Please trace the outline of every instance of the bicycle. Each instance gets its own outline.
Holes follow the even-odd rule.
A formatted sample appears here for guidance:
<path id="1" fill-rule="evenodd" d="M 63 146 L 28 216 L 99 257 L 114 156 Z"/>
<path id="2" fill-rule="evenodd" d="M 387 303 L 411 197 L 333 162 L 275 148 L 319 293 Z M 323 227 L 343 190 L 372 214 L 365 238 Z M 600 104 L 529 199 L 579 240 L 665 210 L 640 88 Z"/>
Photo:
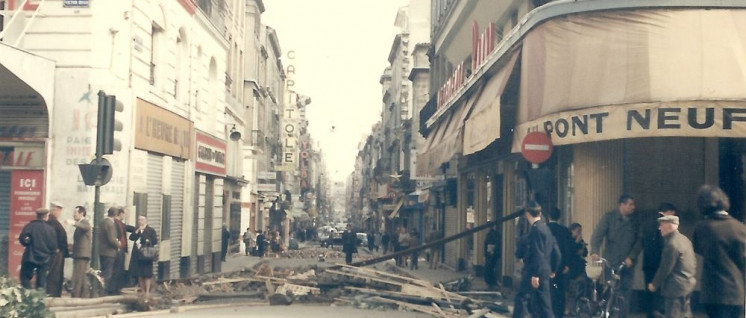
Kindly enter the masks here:
<path id="1" fill-rule="evenodd" d="M 622 264 L 616 267 L 610 266 L 606 260 L 602 258 L 600 260 L 591 262 L 587 265 L 586 270 L 587 276 L 592 282 L 589 296 L 587 292 L 578 299 L 574 314 L 578 318 L 596 318 L 594 317 L 609 318 L 618 317 L 620 309 L 624 304 L 625 301 L 623 295 L 619 294 L 618 290 L 620 286 L 620 274 L 625 265 Z M 600 294 L 597 285 L 600 278 L 602 283 Z M 605 277 L 608 273 L 610 277 Z"/>

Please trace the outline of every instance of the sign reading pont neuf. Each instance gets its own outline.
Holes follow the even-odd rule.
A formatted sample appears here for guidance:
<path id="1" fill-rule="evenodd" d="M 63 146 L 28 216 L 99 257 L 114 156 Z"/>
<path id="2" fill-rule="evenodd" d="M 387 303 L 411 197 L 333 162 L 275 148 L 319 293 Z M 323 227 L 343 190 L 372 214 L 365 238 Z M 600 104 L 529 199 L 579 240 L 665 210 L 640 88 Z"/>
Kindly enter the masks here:
<path id="1" fill-rule="evenodd" d="M 667 103 L 656 103 L 597 107 L 566 112 L 545 116 L 535 120 L 521 124 L 514 135 L 513 151 L 518 152 L 525 135 L 532 131 L 546 132 L 551 137 L 553 145 L 559 145 L 627 138 L 654 137 L 733 137 L 746 135 L 746 102 L 669 102 Z"/>

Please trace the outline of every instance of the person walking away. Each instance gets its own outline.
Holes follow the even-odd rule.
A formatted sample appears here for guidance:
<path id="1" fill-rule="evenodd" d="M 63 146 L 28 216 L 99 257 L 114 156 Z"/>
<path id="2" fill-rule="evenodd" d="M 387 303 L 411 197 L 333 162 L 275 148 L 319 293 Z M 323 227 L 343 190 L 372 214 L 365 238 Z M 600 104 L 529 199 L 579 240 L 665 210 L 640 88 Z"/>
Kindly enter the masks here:
<path id="1" fill-rule="evenodd" d="M 604 257 L 612 267 L 617 267 L 623 263 L 625 265 L 619 274 L 620 280 L 619 293 L 623 296 L 625 301 L 622 305 L 619 312 L 619 318 L 627 318 L 629 313 L 632 291 L 632 284 L 634 280 L 634 267 L 636 260 L 642 249 L 638 221 L 634 218 L 635 206 L 634 198 L 628 194 L 622 194 L 618 201 L 618 208 L 610 211 L 603 215 L 593 232 L 591 242 L 591 258 L 595 261 L 601 259 L 598 254 L 605 240 Z"/>
<path id="2" fill-rule="evenodd" d="M 484 271 L 484 279 L 489 289 L 494 289 L 498 287 L 497 270 L 497 266 L 501 259 L 502 241 L 502 234 L 498 229 L 498 225 L 496 224 L 491 226 L 489 231 L 486 236 L 483 249 L 484 249 L 485 260 Z"/>
<path id="3" fill-rule="evenodd" d="M 263 258 L 266 252 L 266 247 L 267 243 L 266 234 L 265 232 L 260 232 L 257 236 L 256 240 L 258 255 L 261 258 Z"/>
<path id="4" fill-rule="evenodd" d="M 678 231 L 679 223 L 679 217 L 672 215 L 666 215 L 657 219 L 659 223 L 659 229 L 665 241 L 660 260 L 660 265 L 651 283 L 646 286 L 651 293 L 659 290 L 664 299 L 665 317 L 672 318 L 692 317 L 690 306 L 690 295 L 696 285 L 697 263 L 696 257 L 690 240 Z"/>
<path id="5" fill-rule="evenodd" d="M 381 237 L 381 245 L 383 249 L 383 253 L 384 255 L 388 253 L 389 250 L 390 236 L 388 232 L 385 232 Z"/>
<path id="6" fill-rule="evenodd" d="M 68 220 L 68 224 L 72 225 L 75 228 L 73 236 L 72 252 L 73 264 L 73 270 L 71 282 L 72 286 L 71 295 L 76 298 L 86 298 L 90 297 L 89 292 L 89 286 L 86 274 L 89 269 L 91 256 L 92 233 L 90 224 L 86 218 L 87 210 L 81 206 L 74 207 L 73 220 Z"/>
<path id="7" fill-rule="evenodd" d="M 515 299 L 515 305 L 512 318 L 524 318 L 531 308 L 531 317 L 554 318 L 552 310 L 549 287 L 553 269 L 558 267 L 561 261 L 561 253 L 554 238 L 546 224 L 541 220 L 542 214 L 542 207 L 534 200 L 527 202 L 524 215 L 530 225 L 528 233 L 520 238 L 516 252 L 516 257 L 523 260 L 524 264 L 521 275 L 521 283 Z M 530 300 L 532 304 L 528 305 Z"/>
<path id="8" fill-rule="evenodd" d="M 430 260 L 429 269 L 438 269 L 441 256 L 441 252 L 444 247 L 442 243 L 434 245 L 430 249 Z M 439 240 L 443 238 L 443 234 L 441 230 L 433 230 L 430 234 L 430 238 L 427 243 L 430 243 Z"/>
<path id="9" fill-rule="evenodd" d="M 374 251 L 375 247 L 375 237 L 373 231 L 371 231 L 366 235 L 368 249 L 371 254 Z"/>
<path id="10" fill-rule="evenodd" d="M 228 251 L 228 247 L 230 239 L 230 233 L 226 224 L 223 224 L 222 228 L 221 243 L 221 260 L 222 262 L 226 262 L 226 256 Z"/>
<path id="11" fill-rule="evenodd" d="M 569 271 L 569 261 L 573 253 L 572 249 L 573 241 L 572 235 L 568 228 L 558 223 L 561 216 L 561 211 L 557 208 L 553 208 L 549 214 L 549 221 L 548 226 L 557 243 L 561 253 L 564 257 L 560 263 L 559 268 L 555 269 L 555 275 L 552 279 L 550 286 L 550 290 L 553 312 L 556 317 L 563 317 L 565 310 L 565 301 L 568 282 L 567 279 L 567 274 Z"/>
<path id="12" fill-rule="evenodd" d="M 46 286 L 47 294 L 52 297 L 61 297 L 63 281 L 64 281 L 64 259 L 70 256 L 68 247 L 67 232 L 59 221 L 59 217 L 63 209 L 61 204 L 53 202 L 50 207 L 50 211 L 47 223 L 55 229 L 58 247 L 57 251 L 50 260 Z"/>
<path id="13" fill-rule="evenodd" d="M 713 318 L 728 317 L 744 317 L 744 304 L 746 297 L 744 292 L 746 275 L 746 226 L 731 216 L 727 211 L 730 207 L 729 198 L 721 189 L 715 186 L 705 185 L 700 188 L 697 194 L 697 204 L 705 220 L 699 223 L 695 228 L 693 239 L 694 251 L 702 256 L 703 266 L 701 281 L 702 302 L 709 317 Z"/>
<path id="14" fill-rule="evenodd" d="M 571 310 L 575 311 L 577 298 L 587 289 L 584 287 L 588 286 L 588 280 L 586 272 L 586 258 L 588 254 L 587 243 L 583 240 L 582 231 L 582 226 L 578 223 L 572 223 L 569 228 L 573 239 L 571 247 L 571 254 L 563 257 L 567 257 L 569 269 L 567 273 L 568 290 L 566 298 L 565 315 L 571 315 Z"/>
<path id="15" fill-rule="evenodd" d="M 245 256 L 249 256 L 252 248 L 254 239 L 253 234 L 250 229 L 251 228 L 247 228 L 243 235 L 243 239 L 245 246 Z"/>
<path id="16" fill-rule="evenodd" d="M 142 249 L 146 247 L 153 247 L 158 244 L 158 240 L 156 231 L 148 225 L 146 216 L 142 215 L 138 217 L 138 227 L 128 238 L 136 243 L 133 246 L 132 256 L 130 260 L 130 273 L 138 279 L 139 289 L 139 293 L 143 294 L 145 298 L 149 297 L 153 279 L 153 262 L 156 261 L 143 257 Z"/>
<path id="17" fill-rule="evenodd" d="M 47 223 L 49 216 L 49 209 L 36 209 L 36 218 L 24 226 L 19 236 L 19 243 L 25 247 L 21 262 L 20 278 L 21 284 L 24 288 L 32 289 L 31 282 L 35 271 L 36 275 L 35 288 L 40 289 L 46 289 L 48 267 L 51 259 L 58 251 L 58 246 L 55 228 Z"/>
<path id="18" fill-rule="evenodd" d="M 374 231 L 374 247 L 376 252 L 378 252 L 380 247 L 381 247 L 382 241 L 382 236 L 380 232 L 378 231 Z"/>
<path id="19" fill-rule="evenodd" d="M 419 240 L 419 234 L 417 230 L 413 230 L 410 234 L 409 245 L 410 248 L 415 247 L 420 245 Z M 410 261 L 410 269 L 413 270 L 419 269 L 418 268 L 419 253 L 417 251 L 413 251 L 410 255 L 411 260 Z"/>
<path id="20" fill-rule="evenodd" d="M 643 252 L 642 269 L 644 276 L 645 286 L 648 286 L 652 281 L 659 267 L 661 260 L 661 254 L 663 250 L 664 240 L 659 229 L 659 221 L 657 217 L 646 224 L 642 231 L 643 234 L 641 243 L 643 247 Z M 657 292 L 652 292 L 646 288 L 642 300 L 642 304 L 648 318 L 654 318 L 659 314 L 663 312 L 663 301 L 659 288 Z M 662 202 L 658 208 L 658 216 L 676 215 L 676 208 L 672 203 Z"/>
<path id="21" fill-rule="evenodd" d="M 406 230 L 406 228 L 402 226 L 403 227 L 399 227 L 399 233 L 397 237 L 397 244 L 398 248 L 397 252 L 399 251 L 403 251 L 409 248 L 410 237 Z M 399 266 L 403 266 L 406 267 L 408 263 L 406 254 L 399 257 Z"/>
<path id="22" fill-rule="evenodd" d="M 352 227 L 349 223 L 341 237 L 342 241 L 342 248 L 345 255 L 345 260 L 346 264 L 352 264 L 352 254 L 357 251 L 355 247 L 357 239 L 356 234 L 352 232 Z"/>
<path id="23" fill-rule="evenodd" d="M 99 243 L 97 246 L 99 257 L 100 267 L 104 281 L 106 294 L 111 294 L 112 290 L 111 287 L 115 285 L 113 280 L 114 268 L 114 264 L 121 244 L 117 236 L 118 231 L 117 224 L 115 220 L 118 210 L 116 207 L 110 207 L 107 212 L 107 217 L 100 222 L 96 240 L 97 239 Z"/>

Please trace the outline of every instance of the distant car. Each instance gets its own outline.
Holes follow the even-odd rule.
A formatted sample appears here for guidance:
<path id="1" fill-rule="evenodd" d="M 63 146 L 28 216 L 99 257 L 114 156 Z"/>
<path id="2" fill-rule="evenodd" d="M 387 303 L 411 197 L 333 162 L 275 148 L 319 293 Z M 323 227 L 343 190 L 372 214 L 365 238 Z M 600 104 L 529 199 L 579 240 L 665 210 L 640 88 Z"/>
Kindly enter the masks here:
<path id="1" fill-rule="evenodd" d="M 320 241 L 321 248 L 322 247 L 328 247 L 341 246 L 342 242 L 341 233 L 336 232 L 332 232 L 327 238 Z"/>
<path id="2" fill-rule="evenodd" d="M 367 237 L 368 237 L 367 233 L 362 233 L 356 233 L 357 239 L 357 244 L 358 246 L 362 246 L 365 244 L 367 244 Z"/>

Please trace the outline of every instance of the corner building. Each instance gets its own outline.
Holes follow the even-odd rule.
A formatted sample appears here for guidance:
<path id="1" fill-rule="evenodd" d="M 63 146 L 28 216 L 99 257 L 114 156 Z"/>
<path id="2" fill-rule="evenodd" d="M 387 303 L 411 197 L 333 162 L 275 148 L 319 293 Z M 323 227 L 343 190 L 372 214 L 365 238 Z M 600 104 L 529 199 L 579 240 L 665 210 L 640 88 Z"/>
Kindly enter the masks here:
<path id="1" fill-rule="evenodd" d="M 746 112 L 746 66 L 742 62 L 746 44 L 746 5 L 739 1 L 594 1 L 512 1 L 503 7 L 483 1 L 438 1 L 434 2 L 431 60 L 432 98 L 421 112 L 423 134 L 428 138 L 419 158 L 424 170 L 456 183 L 430 197 L 457 195 L 455 215 L 446 218 L 446 235 L 510 214 L 531 199 L 537 199 L 547 211 L 556 207 L 564 213 L 560 223 L 568 225 L 574 222 L 582 223 L 586 243 L 603 213 L 617 207 L 618 196 L 626 192 L 636 197 L 637 212 L 644 222 L 653 220 L 659 202 L 667 201 L 677 205 L 682 219 L 681 232 L 688 236 L 701 218 L 696 207 L 695 192 L 702 183 L 720 185 L 732 199 L 731 215 L 743 221 L 746 198 L 744 179 Z M 485 233 L 478 233 L 471 239 L 449 244 L 445 249 L 454 256 L 445 260 L 449 265 L 473 267 L 478 274 L 485 259 L 481 252 Z M 536 130 L 550 136 L 554 149 L 549 160 L 534 166 L 520 155 L 524 136 Z M 517 223 L 511 221 L 503 223 L 502 277 L 512 277 L 520 264 L 513 259 Z M 642 273 L 638 271 L 635 289 L 643 290 Z"/>

